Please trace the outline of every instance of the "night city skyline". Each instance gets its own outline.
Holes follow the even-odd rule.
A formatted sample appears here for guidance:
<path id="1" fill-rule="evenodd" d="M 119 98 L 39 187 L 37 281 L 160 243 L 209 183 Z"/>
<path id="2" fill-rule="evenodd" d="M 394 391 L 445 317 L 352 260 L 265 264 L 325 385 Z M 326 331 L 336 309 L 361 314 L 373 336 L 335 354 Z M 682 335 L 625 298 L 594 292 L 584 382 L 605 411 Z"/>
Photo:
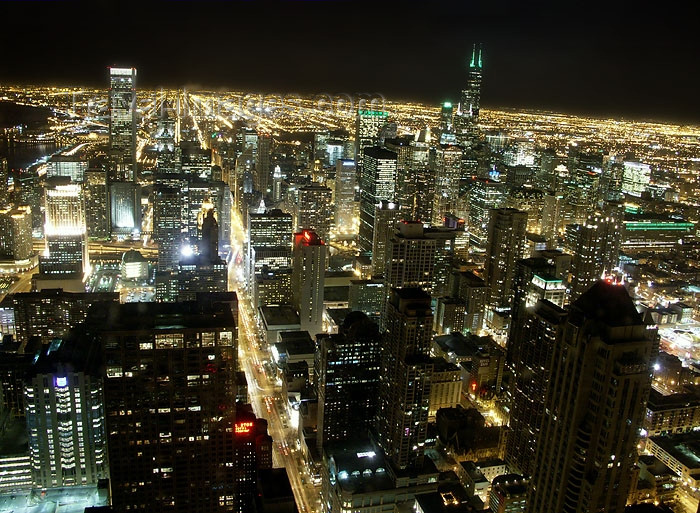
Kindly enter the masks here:
<path id="1" fill-rule="evenodd" d="M 195 9 L 188 2 L 97 3 L 87 10 L 72 2 L 3 2 L 0 11 L 9 21 L 0 40 L 13 49 L 0 64 L 0 83 L 14 83 L 98 86 L 106 66 L 128 64 L 142 69 L 140 88 L 175 87 L 240 90 L 262 93 L 380 93 L 391 99 L 432 102 L 457 101 L 453 93 L 464 79 L 471 44 L 481 41 L 485 48 L 484 82 L 490 85 L 482 103 L 488 108 L 526 108 L 585 115 L 655 121 L 700 122 L 700 103 L 694 89 L 700 75 L 693 63 L 700 48 L 684 10 L 670 5 L 662 11 L 647 12 L 596 2 L 580 9 L 554 2 L 539 2 L 526 5 L 503 1 L 493 7 L 468 2 L 441 2 L 427 6 L 417 3 L 402 4 L 335 1 L 331 2 L 203 2 Z M 102 38 L 94 45 L 95 29 L 119 12 L 121 37 Z M 72 27 L 77 33 L 57 33 L 58 26 Z M 177 52 L 163 51 L 168 44 L 177 45 Z M 30 31 L 19 21 L 32 19 Z"/>
<path id="2" fill-rule="evenodd" d="M 694 89 L 700 78 L 693 18 L 667 4 L 663 12 L 613 5 L 427 3 L 303 2 L 0 2 L 0 401 L 0 513 L 700 513 L 700 100 Z"/>

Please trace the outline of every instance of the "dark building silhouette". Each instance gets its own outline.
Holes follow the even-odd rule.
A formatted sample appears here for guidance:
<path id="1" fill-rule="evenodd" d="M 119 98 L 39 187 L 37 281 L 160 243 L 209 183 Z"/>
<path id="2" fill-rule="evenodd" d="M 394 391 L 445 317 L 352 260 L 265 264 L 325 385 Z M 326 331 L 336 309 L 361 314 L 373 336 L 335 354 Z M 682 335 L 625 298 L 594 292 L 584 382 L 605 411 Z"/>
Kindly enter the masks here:
<path id="1" fill-rule="evenodd" d="M 318 402 L 318 428 L 317 443 L 320 453 L 323 446 L 330 441 L 337 441 L 366 436 L 376 416 L 380 366 L 381 337 L 377 325 L 361 312 L 352 312 L 346 317 L 338 334 L 323 334 L 317 336 L 317 348 L 315 360 L 316 383 Z"/>
<path id="2" fill-rule="evenodd" d="M 234 441 L 236 348 L 235 293 L 201 297 L 197 302 L 161 303 L 100 304 L 90 310 L 86 324 L 94 343 L 101 345 L 106 376 L 104 389 L 113 505 L 117 511 L 204 512 L 235 510 L 235 446 Z"/>
<path id="3" fill-rule="evenodd" d="M 646 411 L 645 405 L 650 391 L 653 362 L 658 352 L 658 336 L 655 328 L 644 321 L 624 287 L 600 280 L 571 305 L 564 325 L 554 342 L 542 423 L 537 445 L 528 509 L 531 513 L 602 511 L 612 513 L 623 512 L 632 482 L 637 457 L 636 446 Z"/>

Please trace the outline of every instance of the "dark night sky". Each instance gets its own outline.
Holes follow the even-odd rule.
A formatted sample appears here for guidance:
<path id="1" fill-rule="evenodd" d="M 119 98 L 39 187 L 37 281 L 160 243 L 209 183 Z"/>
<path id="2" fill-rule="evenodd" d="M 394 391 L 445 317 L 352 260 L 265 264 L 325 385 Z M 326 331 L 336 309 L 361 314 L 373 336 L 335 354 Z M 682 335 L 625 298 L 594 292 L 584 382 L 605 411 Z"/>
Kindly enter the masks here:
<path id="1" fill-rule="evenodd" d="M 64 85 L 105 85 L 107 64 L 133 65 L 139 68 L 140 87 L 199 85 L 265 92 L 380 92 L 389 98 L 433 101 L 458 100 L 472 43 L 484 42 L 484 74 L 482 100 L 486 107 L 542 108 L 559 111 L 700 123 L 699 64 L 700 46 L 694 14 L 666 1 L 656 12 L 640 10 L 639 3 L 628 3 L 629 7 L 613 6 L 611 2 L 512 2 L 507 0 L 475 2 L 288 2 L 141 2 L 136 3 L 99 1 L 83 4 L 67 2 L 0 2 L 0 82 L 53 83 Z"/>

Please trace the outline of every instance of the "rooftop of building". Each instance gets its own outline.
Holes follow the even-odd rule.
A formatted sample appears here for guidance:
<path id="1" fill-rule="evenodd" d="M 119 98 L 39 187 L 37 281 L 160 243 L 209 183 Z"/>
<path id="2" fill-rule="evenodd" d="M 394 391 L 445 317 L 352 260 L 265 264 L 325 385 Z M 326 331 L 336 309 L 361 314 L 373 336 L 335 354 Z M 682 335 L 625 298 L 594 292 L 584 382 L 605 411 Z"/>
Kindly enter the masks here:
<path id="1" fill-rule="evenodd" d="M 477 275 L 471 271 L 459 271 L 460 280 L 473 287 L 475 286 L 484 287 L 486 286 L 485 280 Z"/>
<path id="2" fill-rule="evenodd" d="M 374 146 L 372 147 L 367 147 L 363 149 L 364 156 L 369 156 L 376 159 L 396 159 L 398 155 L 394 152 L 379 146 Z"/>
<path id="3" fill-rule="evenodd" d="M 435 372 L 460 372 L 460 367 L 453 363 L 447 361 L 442 358 L 431 358 L 431 363 L 433 364 Z"/>
<path id="4" fill-rule="evenodd" d="M 133 249 L 130 249 L 123 254 L 122 259 L 122 263 L 126 264 L 129 263 L 146 263 L 147 261 L 143 255 L 140 252 Z"/>
<path id="5" fill-rule="evenodd" d="M 672 457 L 689 469 L 694 470 L 700 470 L 700 433 L 696 432 L 672 435 L 649 437 L 652 442 L 660 447 Z"/>
<path id="6" fill-rule="evenodd" d="M 277 349 L 279 355 L 284 354 L 288 358 L 298 355 L 303 355 L 314 354 L 315 350 L 315 345 L 307 331 L 301 331 L 297 332 L 284 332 L 280 333 L 281 342 L 274 344 Z M 296 333 L 300 334 L 298 337 L 288 335 L 291 333 Z"/>
<path id="7" fill-rule="evenodd" d="M 55 338 L 48 344 L 42 345 L 33 364 L 28 371 L 28 375 L 49 374 L 65 379 L 65 374 L 69 372 L 83 372 L 95 376 L 101 376 L 101 356 L 97 346 L 91 337 L 81 335 L 84 331 L 84 327 L 80 326 L 63 339 Z"/>
<path id="8" fill-rule="evenodd" d="M 392 288 L 392 295 L 401 300 L 412 301 L 431 301 L 431 296 L 421 288 L 413 287 L 406 287 L 404 288 Z"/>
<path id="9" fill-rule="evenodd" d="M 295 246 L 321 246 L 325 245 L 325 243 L 314 230 L 307 229 L 303 229 L 302 231 L 294 234 Z"/>
<path id="10" fill-rule="evenodd" d="M 665 395 L 652 388 L 649 397 L 647 404 L 647 409 L 653 412 L 683 408 L 696 407 L 700 407 L 700 398 L 697 394 L 690 392 L 669 394 Z"/>
<path id="11" fill-rule="evenodd" d="M 0 436 L 0 458 L 22 455 L 28 455 L 28 438 L 26 421 L 23 419 L 9 417 L 4 430 Z"/>
<path id="12" fill-rule="evenodd" d="M 324 302 L 329 303 L 337 302 L 338 303 L 343 303 L 348 301 L 349 297 L 349 285 L 333 285 L 329 286 L 324 286 Z M 334 310 L 346 310 L 344 309 L 331 309 Z"/>
<path id="13" fill-rule="evenodd" d="M 655 476 L 670 475 L 675 476 L 675 473 L 666 465 L 653 455 L 649 454 L 643 454 L 639 456 L 638 465 L 643 469 Z"/>
<path id="14" fill-rule="evenodd" d="M 469 513 L 479 511 L 471 501 L 463 487 L 457 484 L 441 485 L 436 492 L 424 493 L 416 496 L 416 500 L 419 510 L 425 513 Z"/>
<path id="15" fill-rule="evenodd" d="M 389 472 L 389 464 L 380 448 L 370 441 L 346 441 L 330 444 L 324 449 L 329 461 L 333 460 L 335 469 L 331 468 L 331 472 L 335 470 L 334 476 L 338 483 L 344 491 L 354 493 L 363 493 L 381 490 L 389 490 L 394 488 L 395 484 Z"/>
<path id="16" fill-rule="evenodd" d="M 296 309 L 288 305 L 279 305 L 275 306 L 261 306 L 259 309 L 267 327 L 278 326 L 300 325 L 300 319 Z"/>
<path id="17" fill-rule="evenodd" d="M 499 458 L 489 458 L 477 461 L 477 468 L 485 468 L 496 467 L 505 465 L 505 461 Z"/>
<path id="18" fill-rule="evenodd" d="M 510 474 L 506 474 L 495 477 L 492 482 L 492 487 L 500 489 L 502 493 L 509 497 L 519 496 L 523 496 L 527 493 L 528 485 L 528 480 L 521 475 L 512 473 Z"/>
<path id="19" fill-rule="evenodd" d="M 470 461 L 463 461 L 459 463 L 463 469 L 472 482 L 477 483 L 483 483 L 488 482 L 487 478 L 484 475 L 481 470 L 477 467 L 476 462 Z"/>
<path id="20" fill-rule="evenodd" d="M 352 313 L 352 309 L 348 308 L 327 308 L 326 312 L 336 326 L 342 326 L 348 316 L 348 315 Z M 328 298 L 324 291 L 324 297 Z M 345 295 L 346 299 L 347 299 L 347 294 Z"/>
<path id="21" fill-rule="evenodd" d="M 583 312 L 587 318 L 600 321 L 609 326 L 614 327 L 642 325 L 644 320 L 637 311 L 635 304 L 624 286 L 610 283 L 604 280 L 599 280 L 572 304 L 573 309 Z"/>
<path id="22" fill-rule="evenodd" d="M 264 500 L 282 499 L 286 499 L 294 501 L 294 497 L 291 485 L 285 468 L 275 468 L 273 469 L 264 469 L 258 471 L 258 477 L 257 481 L 259 490 Z"/>
<path id="23" fill-rule="evenodd" d="M 447 353 L 451 353 L 458 357 L 468 357 L 480 353 L 488 353 L 489 349 L 494 347 L 495 343 L 490 336 L 478 336 L 470 333 L 466 336 L 459 332 L 451 332 L 453 333 L 434 337 L 433 342 L 438 345 L 443 352 Z"/>
<path id="24" fill-rule="evenodd" d="M 101 329 L 112 331 L 130 331 L 178 329 L 227 328 L 235 327 L 235 320 L 229 303 L 236 300 L 236 295 L 233 291 L 225 294 L 220 300 L 205 300 L 206 294 L 198 295 L 198 301 L 170 303 L 98 303 L 93 305 L 88 312 L 87 322 Z"/>

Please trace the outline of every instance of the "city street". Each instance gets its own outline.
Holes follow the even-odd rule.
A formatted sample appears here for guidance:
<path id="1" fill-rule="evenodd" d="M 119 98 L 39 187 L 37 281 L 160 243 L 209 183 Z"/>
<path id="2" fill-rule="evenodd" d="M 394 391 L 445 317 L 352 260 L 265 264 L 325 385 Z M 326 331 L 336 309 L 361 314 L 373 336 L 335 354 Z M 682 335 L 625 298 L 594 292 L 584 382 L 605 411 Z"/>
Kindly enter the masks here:
<path id="1" fill-rule="evenodd" d="M 264 338 L 253 309 L 250 296 L 246 289 L 241 268 L 234 257 L 229 265 L 229 289 L 236 291 L 239 304 L 238 357 L 240 369 L 245 372 L 248 385 L 249 400 L 257 417 L 265 418 L 268 422 L 268 431 L 273 439 L 273 466 L 286 468 L 299 511 L 313 513 L 320 512 L 321 508 L 319 489 L 313 485 L 313 481 L 299 453 L 298 446 L 298 429 L 291 421 L 287 398 L 283 396 L 282 388 L 276 376 L 267 376 L 263 363 L 271 361 L 271 356 L 264 344 Z M 245 235 L 238 216 L 232 212 L 232 236 L 231 247 L 234 255 L 243 251 L 243 243 Z"/>

